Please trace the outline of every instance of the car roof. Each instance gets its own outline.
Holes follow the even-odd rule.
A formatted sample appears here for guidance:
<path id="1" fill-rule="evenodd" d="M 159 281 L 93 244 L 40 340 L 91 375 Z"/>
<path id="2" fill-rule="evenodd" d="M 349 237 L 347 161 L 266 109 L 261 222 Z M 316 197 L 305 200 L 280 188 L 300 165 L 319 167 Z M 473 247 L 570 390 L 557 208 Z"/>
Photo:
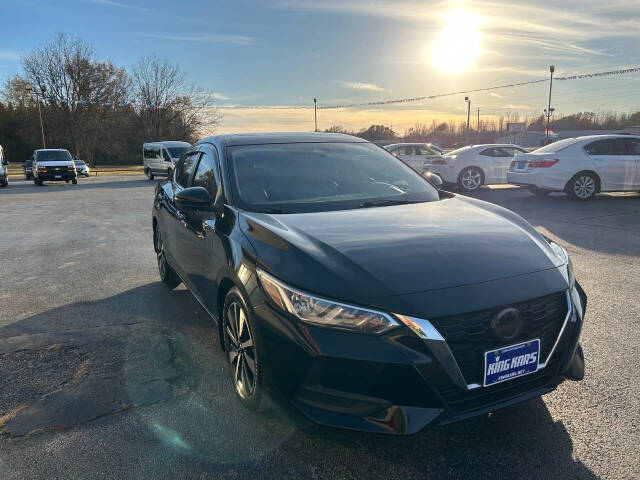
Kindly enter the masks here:
<path id="1" fill-rule="evenodd" d="M 272 144 L 297 143 L 367 143 L 367 140 L 349 135 L 332 133 L 311 132 L 307 133 L 301 132 L 270 132 L 266 133 L 255 133 L 229 134 L 206 137 L 197 143 L 211 143 L 220 142 L 227 146 L 251 145 Z"/>
<path id="2" fill-rule="evenodd" d="M 147 142 L 143 144 L 146 145 L 163 145 L 167 147 L 182 147 L 180 146 L 190 147 L 191 145 L 190 143 L 181 141 L 158 141 L 154 142 Z"/>
<path id="3" fill-rule="evenodd" d="M 384 148 L 396 147 L 401 146 L 410 146 L 423 145 L 427 145 L 432 146 L 432 142 L 404 142 L 402 143 L 397 143 L 385 145 Z"/>
<path id="4" fill-rule="evenodd" d="M 45 151 L 63 151 L 68 152 L 68 150 L 66 149 L 37 149 L 34 151 L 38 152 Z"/>
<path id="5" fill-rule="evenodd" d="M 640 139 L 640 135 L 628 134 L 606 134 L 604 135 L 593 135 L 579 136 L 574 138 L 577 140 L 583 141 L 590 140 L 604 139 L 613 138 L 631 138 Z"/>

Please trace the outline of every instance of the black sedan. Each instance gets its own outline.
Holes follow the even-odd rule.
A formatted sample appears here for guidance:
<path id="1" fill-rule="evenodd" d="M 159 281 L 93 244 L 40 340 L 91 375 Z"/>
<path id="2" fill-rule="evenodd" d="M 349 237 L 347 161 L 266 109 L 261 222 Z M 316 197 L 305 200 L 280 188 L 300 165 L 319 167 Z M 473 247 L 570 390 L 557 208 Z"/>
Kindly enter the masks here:
<path id="1" fill-rule="evenodd" d="M 24 163 L 23 167 L 24 179 L 28 180 L 33 178 L 33 175 L 32 160 L 28 159 Z"/>
<path id="2" fill-rule="evenodd" d="M 484 413 L 547 393 L 567 378 L 580 381 L 584 374 L 584 358 L 578 341 L 586 307 L 586 296 L 574 278 L 570 261 L 564 248 L 542 237 L 526 221 L 504 208 L 440 190 L 384 149 L 350 136 L 330 134 L 249 134 L 208 137 L 191 148 L 181 159 L 172 178 L 156 185 L 153 213 L 154 243 L 161 280 L 173 287 L 182 280 L 219 327 L 220 347 L 226 352 L 237 395 L 247 407 L 256 408 L 271 391 L 285 396 L 303 413 L 318 423 L 375 432 L 414 433 L 428 424 L 443 424 Z"/>

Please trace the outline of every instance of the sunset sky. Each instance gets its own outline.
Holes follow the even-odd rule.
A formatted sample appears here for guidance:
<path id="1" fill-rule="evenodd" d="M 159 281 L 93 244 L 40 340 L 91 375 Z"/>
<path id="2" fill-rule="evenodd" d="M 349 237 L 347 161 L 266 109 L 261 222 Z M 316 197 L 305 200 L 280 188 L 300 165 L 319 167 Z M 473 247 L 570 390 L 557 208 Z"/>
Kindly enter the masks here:
<path id="1" fill-rule="evenodd" d="M 216 131 L 313 130 L 313 109 L 240 107 L 312 107 L 314 96 L 322 106 L 421 96 L 545 78 L 552 63 L 560 76 L 640 66 L 640 2 L 627 0 L 594 1 L 524 2 L 478 1 L 474 2 L 344 1 L 307 1 L 295 0 L 212 2 L 208 1 L 87 0 L 15 1 L 0 4 L 3 26 L 0 47 L 0 80 L 20 72 L 20 56 L 50 40 L 58 31 L 79 36 L 94 45 L 97 57 L 129 67 L 142 55 L 156 53 L 182 65 L 190 81 L 214 95 L 216 105 L 222 108 L 223 122 Z M 464 94 L 441 99 L 409 104 L 319 111 L 318 120 L 320 129 L 336 124 L 355 129 L 378 123 L 390 124 L 400 133 L 415 123 L 466 117 Z M 587 110 L 627 112 L 640 109 L 640 73 L 554 83 L 553 104 L 559 114 Z M 479 106 L 481 115 L 494 116 L 517 112 L 521 115 L 538 115 L 546 105 L 548 83 L 471 94 L 473 118 Z"/>

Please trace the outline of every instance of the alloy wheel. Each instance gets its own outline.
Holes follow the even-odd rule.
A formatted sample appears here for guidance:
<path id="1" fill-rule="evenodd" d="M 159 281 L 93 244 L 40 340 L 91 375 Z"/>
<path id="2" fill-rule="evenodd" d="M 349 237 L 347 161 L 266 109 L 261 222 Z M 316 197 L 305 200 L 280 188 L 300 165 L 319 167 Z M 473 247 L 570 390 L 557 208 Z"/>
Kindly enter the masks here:
<path id="1" fill-rule="evenodd" d="M 256 388 L 257 377 L 256 352 L 253 337 L 243 308 L 237 301 L 232 301 L 228 306 L 226 312 L 225 333 L 228 358 L 232 369 L 232 373 L 236 390 L 239 395 L 244 399 L 248 399 L 254 395 Z"/>
<path id="2" fill-rule="evenodd" d="M 573 184 L 573 191 L 576 197 L 582 199 L 587 199 L 594 195 L 596 190 L 596 185 L 594 180 L 590 175 L 584 175 L 577 178 Z"/>
<path id="3" fill-rule="evenodd" d="M 472 168 L 466 170 L 462 175 L 461 180 L 462 186 L 467 190 L 474 190 L 478 188 L 482 183 L 482 174 L 476 169 Z"/>
<path id="4" fill-rule="evenodd" d="M 160 277 L 164 280 L 167 276 L 166 262 L 164 255 L 163 243 L 160 231 L 156 227 L 155 241 L 155 245 L 157 254 L 157 258 L 158 266 Z"/>

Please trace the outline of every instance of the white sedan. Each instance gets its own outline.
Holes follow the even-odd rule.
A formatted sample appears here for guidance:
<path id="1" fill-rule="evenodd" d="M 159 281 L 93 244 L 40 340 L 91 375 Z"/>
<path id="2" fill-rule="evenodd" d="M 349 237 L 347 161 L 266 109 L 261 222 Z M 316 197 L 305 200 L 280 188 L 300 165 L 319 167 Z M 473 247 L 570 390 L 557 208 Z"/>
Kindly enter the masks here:
<path id="1" fill-rule="evenodd" d="M 430 143 L 399 143 L 384 146 L 384 148 L 402 160 L 418 172 L 423 173 L 426 164 L 435 158 L 440 158 L 444 152 L 438 147 Z"/>
<path id="2" fill-rule="evenodd" d="M 536 195 L 546 195 L 552 191 L 563 191 L 576 200 L 586 200 L 592 198 L 597 192 L 616 191 L 640 191 L 640 137 L 627 135 L 593 135 L 561 140 L 538 149 L 531 153 L 517 155 L 512 163 L 508 173 L 509 183 L 529 187 Z"/>
<path id="3" fill-rule="evenodd" d="M 445 183 L 456 184 L 462 189 L 468 191 L 474 191 L 482 185 L 507 183 L 507 172 L 515 154 L 527 152 L 520 146 L 509 144 L 486 144 L 468 146 L 452 151 L 441 157 L 432 159 L 425 165 L 425 169 L 440 176 Z"/>

